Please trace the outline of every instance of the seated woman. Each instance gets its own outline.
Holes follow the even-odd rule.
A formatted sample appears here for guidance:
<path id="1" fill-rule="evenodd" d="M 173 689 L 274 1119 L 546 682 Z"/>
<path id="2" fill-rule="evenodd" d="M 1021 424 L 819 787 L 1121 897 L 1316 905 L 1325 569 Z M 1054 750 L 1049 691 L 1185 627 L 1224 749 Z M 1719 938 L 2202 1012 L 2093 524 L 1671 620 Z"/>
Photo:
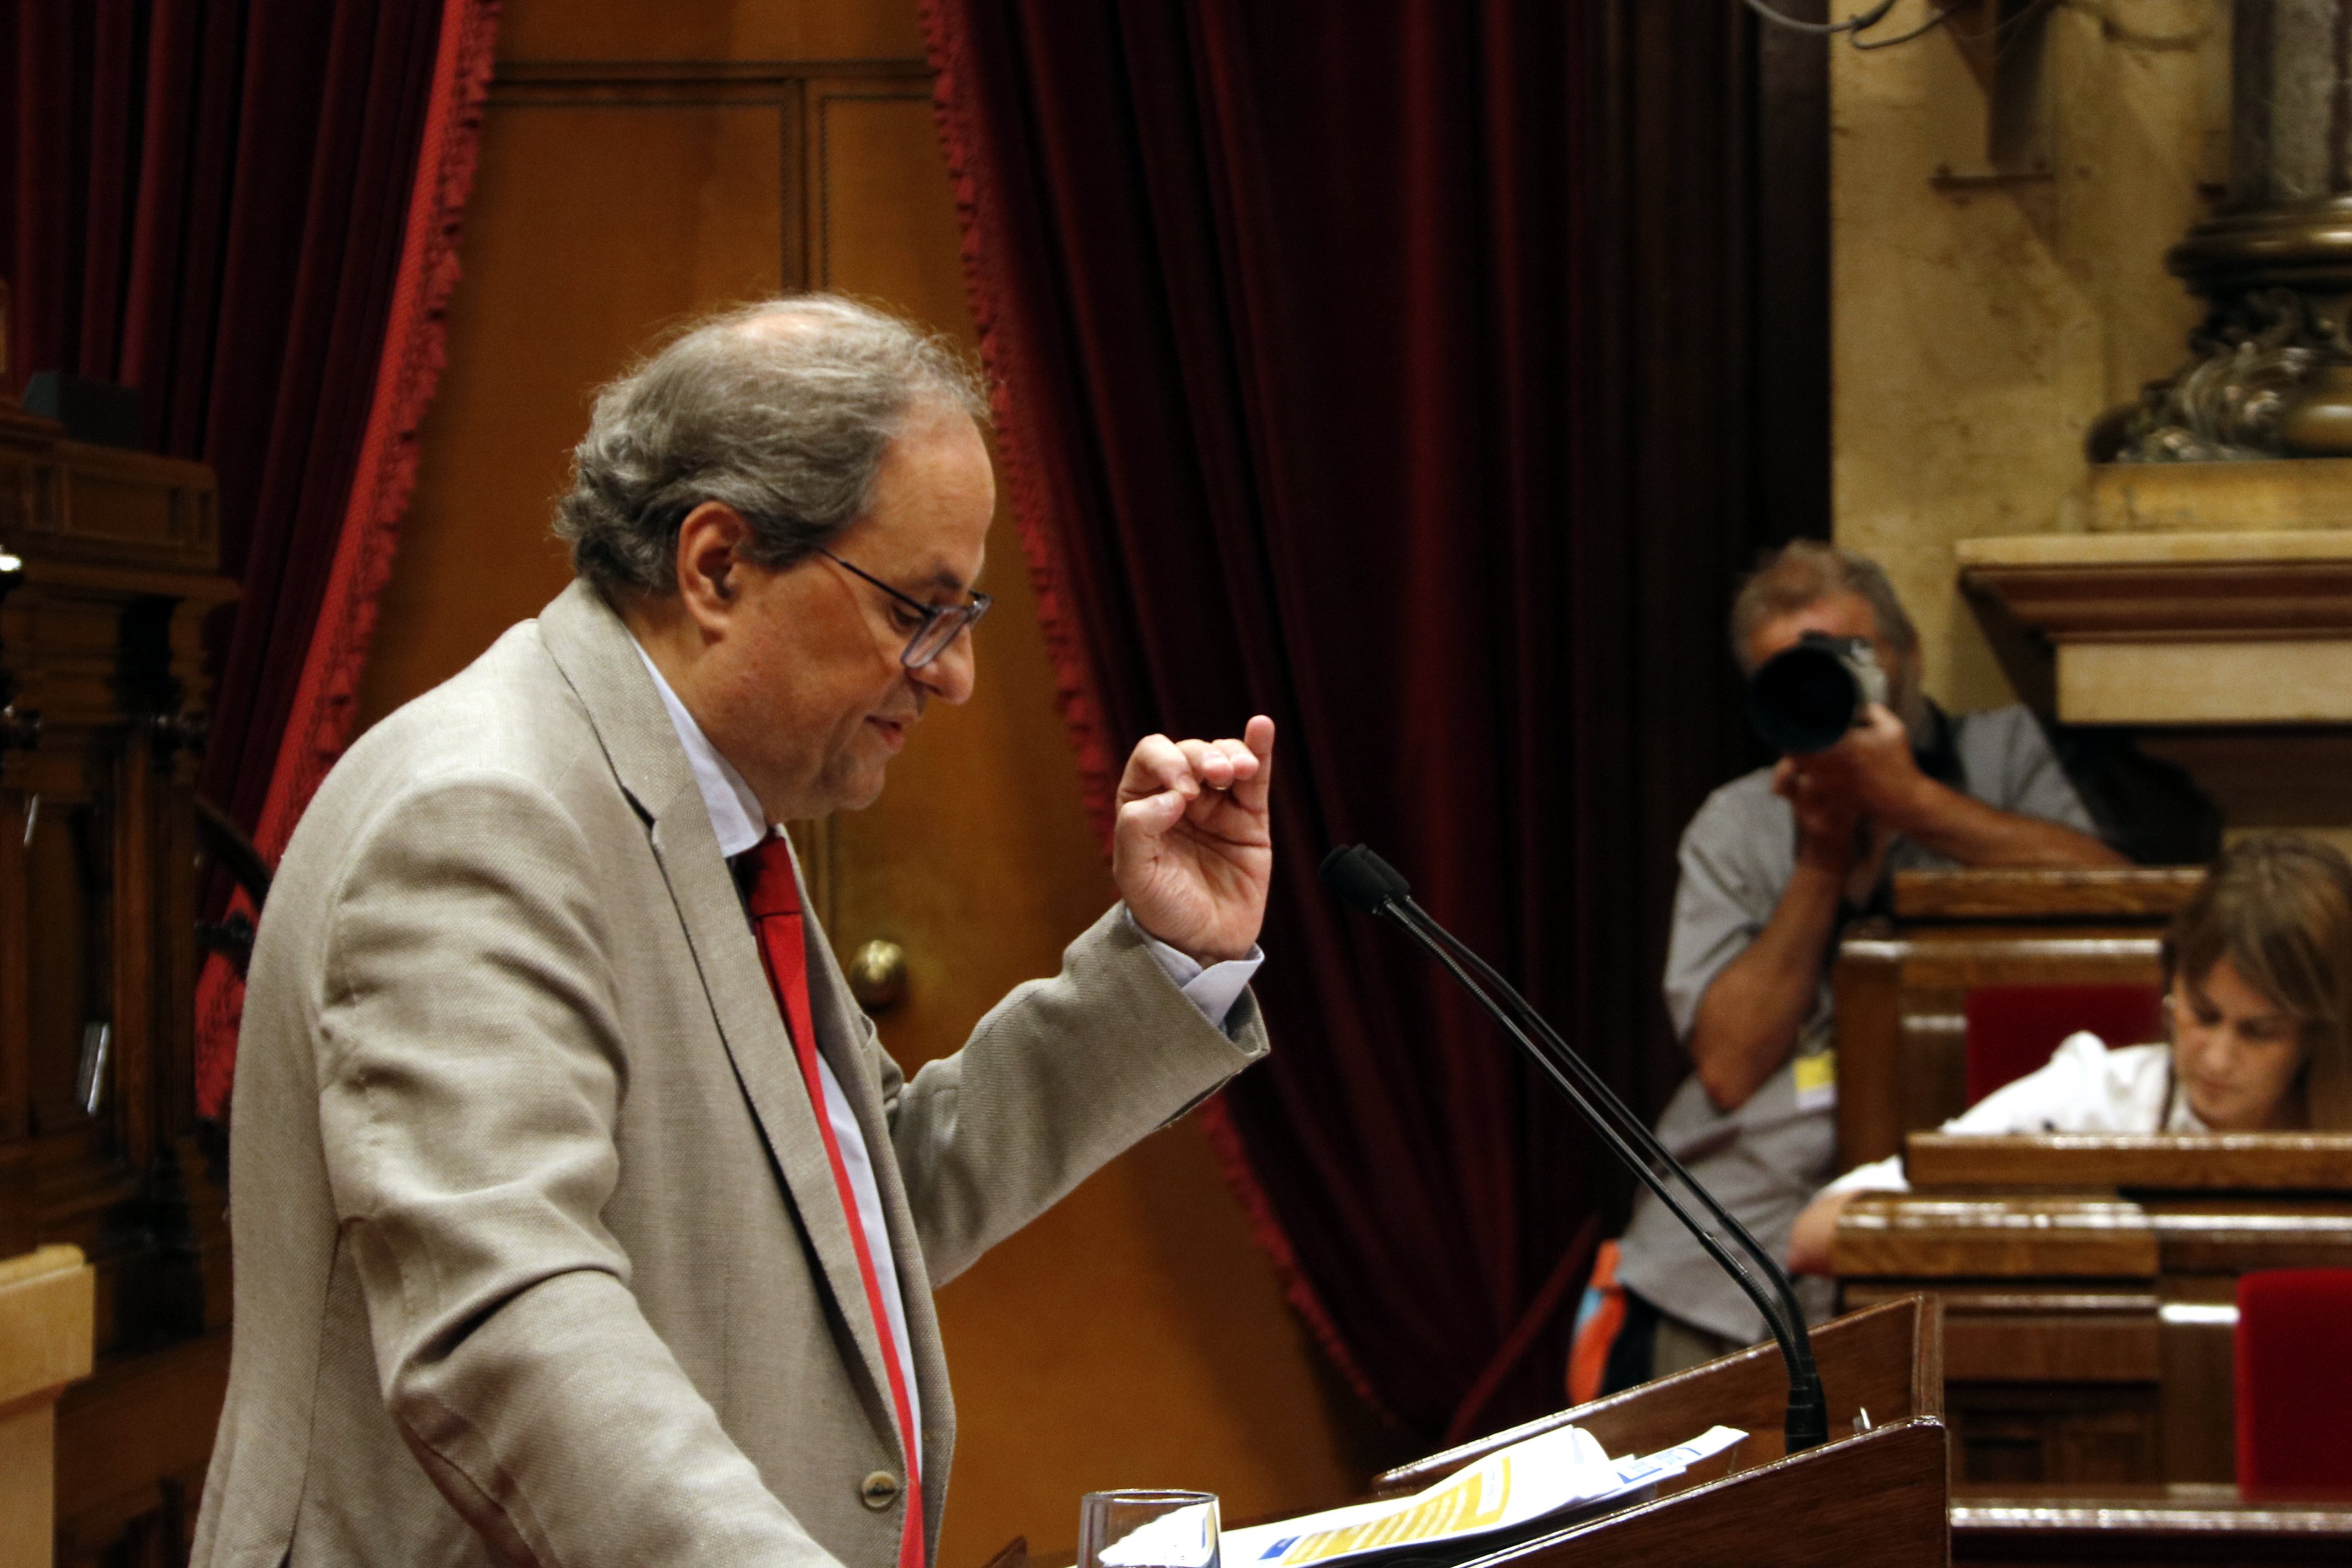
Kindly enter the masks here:
<path id="1" fill-rule="evenodd" d="M 2087 1032 L 2067 1037 L 2045 1066 L 1989 1095 L 1942 1129 L 1956 1133 L 2225 1131 L 2352 1128 L 2352 862 L 2327 844 L 2281 833 L 2246 837 L 2220 857 L 2168 933 L 2162 946 L 2173 1044 L 2109 1048 Z M 1857 1193 L 1906 1190 L 1898 1155 L 1854 1169 L 1830 1184 L 1801 1215 L 1792 1228 L 1789 1264 L 1797 1272 L 1828 1274 L 1837 1216 Z"/>

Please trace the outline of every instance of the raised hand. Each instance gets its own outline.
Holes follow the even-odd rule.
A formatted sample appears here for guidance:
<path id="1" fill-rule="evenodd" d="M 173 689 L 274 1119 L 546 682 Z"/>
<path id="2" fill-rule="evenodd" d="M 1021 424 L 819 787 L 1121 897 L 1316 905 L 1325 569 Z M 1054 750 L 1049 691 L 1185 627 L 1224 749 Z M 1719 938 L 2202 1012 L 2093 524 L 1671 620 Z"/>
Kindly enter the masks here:
<path id="1" fill-rule="evenodd" d="M 1801 760 L 1801 769 L 1831 793 L 1851 798 L 1860 814 L 1898 832 L 1910 833 L 1950 792 L 1942 789 L 1919 770 L 1904 721 L 1884 705 L 1873 703 L 1863 721 L 1830 749 Z"/>
<path id="2" fill-rule="evenodd" d="M 1113 879 L 1139 928 L 1204 964 L 1246 956 L 1258 939 L 1272 873 L 1268 801 L 1275 737 L 1273 720 L 1261 714 L 1249 720 L 1242 740 L 1178 741 L 1155 733 L 1139 742 L 1120 779 L 1113 845 Z"/>

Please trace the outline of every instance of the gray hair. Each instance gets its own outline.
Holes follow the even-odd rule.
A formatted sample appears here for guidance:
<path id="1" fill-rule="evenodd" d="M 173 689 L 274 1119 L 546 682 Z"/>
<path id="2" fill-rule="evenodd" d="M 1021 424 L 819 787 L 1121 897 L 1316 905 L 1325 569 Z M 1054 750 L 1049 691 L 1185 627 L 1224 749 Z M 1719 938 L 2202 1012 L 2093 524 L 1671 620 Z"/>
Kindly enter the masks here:
<path id="1" fill-rule="evenodd" d="M 870 306 L 835 295 L 809 293 L 740 306 L 702 321 L 599 392 L 586 435 L 574 450 L 572 488 L 558 503 L 554 531 L 570 543 L 574 571 L 604 592 L 674 592 L 677 536 L 684 518 L 703 502 L 723 503 L 751 524 L 747 559 L 769 568 L 786 566 L 822 546 L 866 513 L 887 447 L 920 409 L 946 409 L 984 423 L 988 407 L 979 377 L 959 351 L 936 335 Z"/>
<path id="2" fill-rule="evenodd" d="M 1735 595 L 1729 625 L 1732 651 L 1743 672 L 1750 674 L 1748 647 L 1764 623 L 1798 612 L 1836 594 L 1853 593 L 1868 603 L 1879 629 L 1906 665 L 1916 656 L 1917 633 L 1884 569 L 1869 558 L 1813 540 L 1798 540 L 1764 555 Z M 1903 672 L 1889 672 L 1899 687 L 1905 683 Z"/>

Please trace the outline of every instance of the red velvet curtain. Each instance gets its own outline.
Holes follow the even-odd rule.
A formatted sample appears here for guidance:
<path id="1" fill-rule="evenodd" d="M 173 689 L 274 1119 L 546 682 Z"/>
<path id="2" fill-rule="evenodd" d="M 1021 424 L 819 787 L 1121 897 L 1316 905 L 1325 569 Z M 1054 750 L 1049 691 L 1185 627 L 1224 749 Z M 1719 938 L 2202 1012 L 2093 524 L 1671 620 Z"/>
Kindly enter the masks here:
<path id="1" fill-rule="evenodd" d="M 219 478 L 223 570 L 240 584 L 240 599 L 209 631 L 215 683 L 201 785 L 274 856 L 348 730 L 350 701 L 413 467 L 413 436 L 439 364 L 438 307 L 454 280 L 454 240 L 489 68 L 497 0 L 0 0 L 0 35 L 15 47 L 0 115 L 14 142 L 0 172 L 0 252 L 14 289 L 14 374 L 57 369 L 138 388 L 151 449 L 208 461 Z M 208 968 L 199 1097 L 216 1111 L 226 1089 L 236 1005 L 232 976 Z M 229 900 L 225 884 L 207 892 L 215 915 Z"/>
<path id="2" fill-rule="evenodd" d="M 1144 731 L 1230 733 L 1256 709 L 1279 721 L 1277 879 L 1260 987 L 1277 1051 L 1211 1109 L 1211 1125 L 1304 1314 L 1370 1400 L 1423 1436 L 1465 1435 L 1559 1406 L 1572 1296 L 1622 1188 L 1567 1111 L 1428 963 L 1324 894 L 1314 868 L 1328 845 L 1366 839 L 1411 877 L 1423 903 L 1497 963 L 1630 1094 L 1654 1106 L 1678 1073 L 1656 996 L 1677 833 L 1698 800 L 1743 760 L 1721 625 L 1730 584 L 1761 541 L 1824 524 L 1804 511 L 1827 458 L 1820 368 L 1802 347 L 1772 363 L 1759 302 L 1759 45 L 1742 8 L 1721 4 L 1252 0 L 933 0 L 928 6 L 943 134 L 964 211 L 969 282 L 1000 398 L 1001 449 L 1098 821 L 1107 826 L 1114 761 Z M 1792 298 L 1810 298 L 1801 244 L 1791 259 Z"/>

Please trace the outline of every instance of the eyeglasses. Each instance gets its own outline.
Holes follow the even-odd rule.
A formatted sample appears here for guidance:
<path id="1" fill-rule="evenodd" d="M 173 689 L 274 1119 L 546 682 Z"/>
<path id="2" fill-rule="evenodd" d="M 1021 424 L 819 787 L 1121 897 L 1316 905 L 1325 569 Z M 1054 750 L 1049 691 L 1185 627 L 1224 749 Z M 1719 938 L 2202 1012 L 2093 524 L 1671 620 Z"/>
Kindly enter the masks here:
<path id="1" fill-rule="evenodd" d="M 967 605 L 938 605 L 918 600 L 821 547 L 815 552 L 919 614 L 923 619 L 914 627 L 900 656 L 901 666 L 911 670 L 925 668 L 945 652 L 964 631 L 978 623 L 993 603 L 992 596 L 973 590 Z"/>

